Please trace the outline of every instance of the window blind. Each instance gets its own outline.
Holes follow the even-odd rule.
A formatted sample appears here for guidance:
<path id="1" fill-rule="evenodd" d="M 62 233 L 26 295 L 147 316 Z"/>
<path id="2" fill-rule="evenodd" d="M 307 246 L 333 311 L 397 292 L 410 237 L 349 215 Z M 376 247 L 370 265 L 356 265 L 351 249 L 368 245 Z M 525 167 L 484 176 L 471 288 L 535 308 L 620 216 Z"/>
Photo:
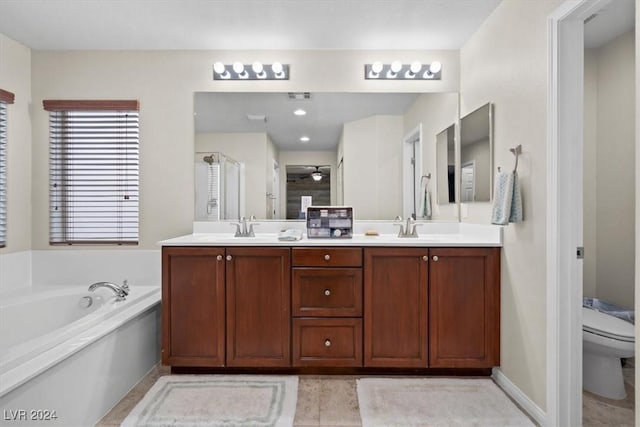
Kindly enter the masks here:
<path id="1" fill-rule="evenodd" d="M 14 94 L 10 92 L 0 89 L 0 248 L 6 246 L 7 222 L 7 114 L 7 104 L 14 102 Z"/>
<path id="2" fill-rule="evenodd" d="M 137 101 L 45 101 L 44 106 L 50 113 L 50 244 L 137 244 L 139 224 L 139 118 Z"/>

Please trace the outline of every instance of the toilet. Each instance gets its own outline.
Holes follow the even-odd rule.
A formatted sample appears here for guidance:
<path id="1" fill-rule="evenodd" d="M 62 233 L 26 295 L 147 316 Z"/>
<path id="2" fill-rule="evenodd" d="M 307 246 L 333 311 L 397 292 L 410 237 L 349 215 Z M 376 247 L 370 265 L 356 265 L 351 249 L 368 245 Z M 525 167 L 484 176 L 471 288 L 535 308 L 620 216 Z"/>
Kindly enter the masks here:
<path id="1" fill-rule="evenodd" d="M 626 393 L 622 373 L 621 358 L 633 357 L 635 344 L 634 325 L 611 315 L 592 309 L 583 307 L 583 388 L 588 391 L 610 399 L 625 399 Z"/>

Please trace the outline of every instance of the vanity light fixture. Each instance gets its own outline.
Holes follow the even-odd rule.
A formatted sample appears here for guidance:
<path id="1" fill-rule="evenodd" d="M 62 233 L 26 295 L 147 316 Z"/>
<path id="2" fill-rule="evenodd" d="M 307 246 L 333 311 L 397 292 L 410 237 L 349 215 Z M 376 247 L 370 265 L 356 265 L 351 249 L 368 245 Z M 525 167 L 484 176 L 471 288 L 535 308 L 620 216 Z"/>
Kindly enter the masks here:
<path id="1" fill-rule="evenodd" d="M 256 61 L 250 65 L 246 65 L 240 62 L 235 62 L 231 65 L 220 62 L 215 62 L 213 68 L 213 76 L 214 80 L 289 80 L 289 65 L 278 62 L 271 64 L 266 64 Z"/>
<path id="2" fill-rule="evenodd" d="M 415 61 L 410 64 L 403 64 L 399 61 L 394 61 L 388 65 L 381 62 L 377 61 L 370 64 L 365 64 L 365 79 L 394 80 L 441 80 L 442 64 L 437 61 L 427 64 L 423 64 L 419 61 Z"/>

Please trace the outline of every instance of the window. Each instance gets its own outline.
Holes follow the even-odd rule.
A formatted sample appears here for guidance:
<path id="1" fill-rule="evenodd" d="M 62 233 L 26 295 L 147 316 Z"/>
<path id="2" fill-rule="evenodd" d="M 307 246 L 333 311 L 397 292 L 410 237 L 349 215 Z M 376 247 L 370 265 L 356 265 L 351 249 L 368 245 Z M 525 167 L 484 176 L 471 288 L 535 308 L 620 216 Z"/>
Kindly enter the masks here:
<path id="1" fill-rule="evenodd" d="M 138 101 L 74 101 L 44 100 L 44 107 L 50 114 L 50 244 L 138 244 L 139 168 L 139 150 Z"/>
<path id="2" fill-rule="evenodd" d="M 0 248 L 5 247 L 6 243 L 7 215 L 7 159 L 7 128 L 6 124 L 7 120 L 6 115 L 6 105 L 14 102 L 14 94 L 10 92 L 0 89 Z"/>

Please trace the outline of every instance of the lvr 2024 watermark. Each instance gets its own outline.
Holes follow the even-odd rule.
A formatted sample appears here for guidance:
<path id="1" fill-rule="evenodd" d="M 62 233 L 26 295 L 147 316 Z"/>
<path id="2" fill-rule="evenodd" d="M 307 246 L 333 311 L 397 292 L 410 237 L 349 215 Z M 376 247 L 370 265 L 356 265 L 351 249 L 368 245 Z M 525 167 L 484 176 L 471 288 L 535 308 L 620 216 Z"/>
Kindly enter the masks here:
<path id="1" fill-rule="evenodd" d="M 49 410 L 33 409 L 29 410 L 23 409 L 17 409 L 13 410 L 9 409 L 5 409 L 3 412 L 3 421 L 55 421 L 58 417 L 55 410 Z"/>

